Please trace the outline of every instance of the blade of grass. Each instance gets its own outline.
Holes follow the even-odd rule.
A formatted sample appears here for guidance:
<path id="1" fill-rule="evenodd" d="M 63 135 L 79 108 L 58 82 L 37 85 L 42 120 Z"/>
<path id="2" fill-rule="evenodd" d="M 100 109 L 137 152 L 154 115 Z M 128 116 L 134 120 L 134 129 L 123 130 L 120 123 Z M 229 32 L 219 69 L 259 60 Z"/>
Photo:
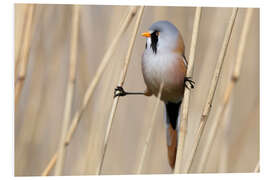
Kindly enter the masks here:
<path id="1" fill-rule="evenodd" d="M 236 57 L 236 61 L 233 72 L 231 75 L 231 80 L 228 84 L 226 88 L 226 90 L 223 96 L 223 100 L 221 104 L 219 106 L 214 118 L 214 122 L 210 129 L 206 143 L 203 149 L 202 156 L 201 160 L 200 160 L 198 168 L 199 172 L 202 172 L 205 167 L 207 160 L 212 148 L 213 143 L 220 125 L 224 119 L 225 118 L 222 118 L 226 109 L 231 96 L 234 88 L 239 78 L 240 74 L 241 67 L 243 59 L 243 56 L 247 38 L 248 31 L 250 26 L 251 18 L 253 11 L 252 7 L 251 9 L 247 9 L 241 34 L 241 36 L 239 41 L 239 45 Z"/>
<path id="2" fill-rule="evenodd" d="M 71 125 L 66 136 L 65 143 L 65 149 L 69 144 L 71 139 L 77 127 L 81 117 L 85 109 L 91 98 L 95 88 L 109 61 L 112 55 L 116 48 L 116 46 L 122 35 L 127 28 L 137 11 L 137 7 L 131 7 L 126 18 L 123 23 L 121 25 L 119 30 L 109 47 L 104 56 L 98 68 L 95 76 L 93 80 L 89 85 L 84 96 L 83 103 L 81 107 L 76 111 L 74 116 L 73 117 Z M 58 158 L 58 149 L 57 151 L 53 156 L 48 164 L 42 174 L 43 176 L 47 176 L 51 170 L 54 166 L 57 158 Z"/>
<path id="3" fill-rule="evenodd" d="M 131 36 L 131 39 L 129 49 L 128 49 L 126 57 L 125 56 L 124 66 L 121 73 L 119 80 L 118 86 L 123 86 L 123 84 L 125 80 L 126 75 L 128 66 L 130 61 L 130 59 L 135 42 L 136 37 L 140 23 L 142 18 L 144 7 L 145 6 L 141 6 L 139 10 L 138 17 L 135 24 L 134 30 Z M 102 170 L 104 159 L 106 152 L 107 147 L 110 134 L 113 121 L 113 120 L 115 113 L 119 98 L 119 96 L 118 96 L 115 98 L 114 99 L 111 111 L 108 122 L 108 124 L 104 140 L 104 144 L 103 146 L 101 160 L 98 166 L 97 173 L 99 175 L 100 175 Z"/>
<path id="4" fill-rule="evenodd" d="M 60 140 L 59 145 L 59 149 L 58 158 L 56 162 L 55 172 L 54 175 L 59 177 L 62 173 L 65 155 L 65 137 L 68 130 L 68 124 L 71 118 L 71 108 L 73 97 L 75 84 L 77 60 L 78 42 L 79 22 L 80 8 L 81 7 L 77 5 L 73 5 L 72 10 L 72 20 L 70 48 L 70 55 L 69 70 L 69 74 L 67 88 L 65 101 L 64 114 L 62 122 L 62 127 Z"/>
<path id="5" fill-rule="evenodd" d="M 194 144 L 193 144 L 190 155 L 187 161 L 187 167 L 184 172 L 186 173 L 190 172 L 191 167 L 193 163 L 194 158 L 204 130 L 205 125 L 207 121 L 210 111 L 211 111 L 212 103 L 215 93 L 218 81 L 219 81 L 220 74 L 224 60 L 224 59 L 232 32 L 232 31 L 236 17 L 238 10 L 238 8 L 233 8 L 228 27 L 226 31 L 224 39 L 218 60 L 216 65 L 215 70 L 211 84 L 206 101 L 202 114 L 200 121 L 199 127 L 197 128 L 196 133 Z"/>
<path id="6" fill-rule="evenodd" d="M 188 117 L 189 102 L 190 96 L 190 91 L 186 86 L 184 93 L 183 104 L 182 113 L 181 111 L 180 131 L 178 135 L 178 139 L 179 139 L 178 143 L 176 161 L 175 166 L 174 173 L 180 173 L 181 165 L 184 163 L 182 162 L 183 156 L 185 141 L 185 139 L 187 131 Z M 201 15 L 201 7 L 197 7 L 195 12 L 193 28 L 191 44 L 190 51 L 190 53 L 187 70 L 186 77 L 192 77 L 193 71 L 193 66 L 195 57 L 195 53 L 199 28 L 200 19 Z"/>

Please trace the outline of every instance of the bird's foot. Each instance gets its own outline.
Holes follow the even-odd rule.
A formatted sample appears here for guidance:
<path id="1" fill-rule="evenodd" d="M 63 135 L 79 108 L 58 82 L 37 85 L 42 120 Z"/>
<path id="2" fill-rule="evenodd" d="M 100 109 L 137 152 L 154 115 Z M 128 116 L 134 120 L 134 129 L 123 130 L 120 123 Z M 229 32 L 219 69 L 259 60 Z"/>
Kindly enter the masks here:
<path id="1" fill-rule="evenodd" d="M 187 87 L 189 90 L 191 86 L 192 90 L 194 87 L 195 82 L 191 80 L 191 77 L 184 77 L 184 81 L 185 87 Z M 187 85 L 187 81 L 189 83 L 190 87 Z"/>
<path id="2" fill-rule="evenodd" d="M 114 91 L 114 98 L 118 96 L 126 96 L 127 94 L 127 92 L 122 88 L 124 87 L 118 86 L 117 86 Z"/>

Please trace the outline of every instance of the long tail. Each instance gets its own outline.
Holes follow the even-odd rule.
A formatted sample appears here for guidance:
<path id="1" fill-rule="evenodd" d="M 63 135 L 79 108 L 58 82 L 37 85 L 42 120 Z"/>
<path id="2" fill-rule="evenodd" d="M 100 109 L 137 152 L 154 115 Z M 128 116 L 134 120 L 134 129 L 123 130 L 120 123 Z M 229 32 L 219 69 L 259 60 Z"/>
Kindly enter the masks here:
<path id="1" fill-rule="evenodd" d="M 177 147 L 177 141 L 179 128 L 178 130 L 178 124 L 180 121 L 180 117 L 179 112 L 181 104 L 181 100 L 179 103 L 166 102 L 165 104 L 166 112 L 166 118 L 165 116 L 166 121 L 167 139 L 168 153 L 168 157 L 169 163 L 172 169 L 174 169 L 176 157 Z"/>

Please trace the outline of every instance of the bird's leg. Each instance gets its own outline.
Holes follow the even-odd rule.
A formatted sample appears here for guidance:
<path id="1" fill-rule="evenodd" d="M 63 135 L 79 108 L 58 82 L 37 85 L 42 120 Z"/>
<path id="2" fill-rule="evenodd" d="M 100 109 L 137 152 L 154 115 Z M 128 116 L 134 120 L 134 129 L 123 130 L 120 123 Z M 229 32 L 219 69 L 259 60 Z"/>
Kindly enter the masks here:
<path id="1" fill-rule="evenodd" d="M 191 80 L 191 77 L 184 77 L 184 81 L 185 87 L 188 87 L 186 88 L 190 89 L 188 85 L 187 86 L 187 81 L 189 83 L 191 88 L 193 89 L 194 87 L 195 82 Z"/>
<path id="2" fill-rule="evenodd" d="M 127 92 L 122 88 L 124 87 L 118 86 L 117 86 L 114 91 L 114 98 L 118 96 L 134 95 L 146 95 L 145 92 Z"/>

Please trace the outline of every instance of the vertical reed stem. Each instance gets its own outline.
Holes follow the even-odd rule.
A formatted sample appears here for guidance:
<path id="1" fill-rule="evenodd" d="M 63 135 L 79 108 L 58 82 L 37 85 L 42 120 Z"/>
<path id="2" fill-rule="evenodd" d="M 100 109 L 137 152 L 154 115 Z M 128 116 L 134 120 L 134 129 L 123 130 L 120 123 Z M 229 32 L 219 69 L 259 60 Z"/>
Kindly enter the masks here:
<path id="1" fill-rule="evenodd" d="M 176 159 L 174 173 L 180 173 L 181 165 L 184 163 L 182 163 L 184 148 L 185 142 L 185 138 L 187 133 L 188 115 L 190 92 L 188 88 L 186 87 L 184 92 L 183 105 L 180 121 L 180 131 L 178 135 L 178 143 Z M 187 70 L 186 77 L 192 77 L 193 71 L 193 66 L 195 57 L 195 53 L 199 28 L 200 19 L 201 15 L 201 7 L 197 7 L 195 12 L 193 28 L 191 44 L 190 51 L 190 53 Z"/>
<path id="2" fill-rule="evenodd" d="M 187 168 L 184 173 L 190 172 L 191 167 L 193 163 L 194 158 L 204 130 L 205 125 L 207 121 L 210 111 L 211 111 L 212 103 L 215 93 L 220 74 L 222 67 L 229 42 L 236 17 L 238 10 L 238 8 L 233 8 L 232 13 L 227 30 L 226 31 L 224 39 L 219 57 L 216 65 L 215 70 L 213 77 L 208 95 L 205 106 L 204 107 L 199 126 L 196 132 L 195 140 L 191 150 L 191 152 L 187 162 Z"/>
<path id="3" fill-rule="evenodd" d="M 214 118 L 214 122 L 210 129 L 209 133 L 204 149 L 203 149 L 201 161 L 199 163 L 199 172 L 202 172 L 205 167 L 209 155 L 215 138 L 218 130 L 224 118 L 223 119 L 224 112 L 225 112 L 232 93 L 232 91 L 239 78 L 240 74 L 241 67 L 243 59 L 243 56 L 247 38 L 247 36 L 250 25 L 253 9 L 251 9 L 253 8 L 247 9 L 241 34 L 239 45 L 236 57 L 236 61 L 233 72 L 231 75 L 231 80 L 228 84 L 226 88 L 226 90 L 223 96 L 223 100 L 221 104 L 218 108 Z"/>
<path id="4" fill-rule="evenodd" d="M 116 48 L 116 46 L 119 40 L 123 33 L 127 28 L 137 11 L 137 7 L 131 7 L 127 16 L 122 25 L 121 25 L 119 30 L 108 49 L 105 54 L 98 68 L 95 76 L 93 80 L 88 87 L 84 96 L 83 102 L 82 106 L 78 109 L 73 117 L 72 122 L 65 139 L 65 148 L 68 146 L 71 139 L 77 127 L 80 120 L 81 116 L 86 108 L 86 107 L 92 96 L 94 90 L 110 59 L 112 55 Z M 43 176 L 47 176 L 51 170 L 54 166 L 57 158 L 58 156 L 58 150 L 51 159 L 42 174 Z"/>
<path id="5" fill-rule="evenodd" d="M 56 162 L 55 173 L 54 175 L 58 176 L 62 174 L 63 164 L 64 164 L 65 150 L 65 137 L 67 133 L 68 129 L 68 124 L 71 118 L 71 109 L 74 91 L 75 83 L 77 60 L 76 62 L 77 57 L 77 53 L 78 47 L 77 49 L 78 39 L 79 23 L 80 7 L 77 5 L 73 5 L 72 10 L 72 27 L 71 32 L 70 53 L 69 75 L 67 87 L 66 98 L 65 102 L 64 115 L 62 124 L 61 137 L 59 145 L 59 149 L 58 158 Z"/>
<path id="6" fill-rule="evenodd" d="M 26 77 L 27 67 L 29 59 L 29 54 L 31 43 L 33 28 L 33 21 L 35 5 L 33 4 L 29 4 L 27 10 L 26 9 L 27 17 L 25 28 L 25 31 L 22 44 L 21 51 L 18 58 L 15 63 L 16 67 L 17 65 L 19 69 L 18 76 L 15 82 L 15 108 L 20 96 L 23 85 Z"/>
<path id="7" fill-rule="evenodd" d="M 128 66 L 132 52 L 134 45 L 138 29 L 142 18 L 144 7 L 145 6 L 141 6 L 139 10 L 137 21 L 136 21 L 133 33 L 131 36 L 131 39 L 129 48 L 124 62 L 124 66 L 120 77 L 118 85 L 122 87 L 126 76 Z M 103 146 L 101 160 L 99 166 L 98 164 L 97 174 L 101 174 L 102 169 L 105 155 L 108 143 L 109 136 L 111 131 L 112 124 L 115 113 L 119 98 L 119 96 L 117 96 L 114 100 L 109 118 L 105 136 L 104 140 L 104 144 Z"/>

